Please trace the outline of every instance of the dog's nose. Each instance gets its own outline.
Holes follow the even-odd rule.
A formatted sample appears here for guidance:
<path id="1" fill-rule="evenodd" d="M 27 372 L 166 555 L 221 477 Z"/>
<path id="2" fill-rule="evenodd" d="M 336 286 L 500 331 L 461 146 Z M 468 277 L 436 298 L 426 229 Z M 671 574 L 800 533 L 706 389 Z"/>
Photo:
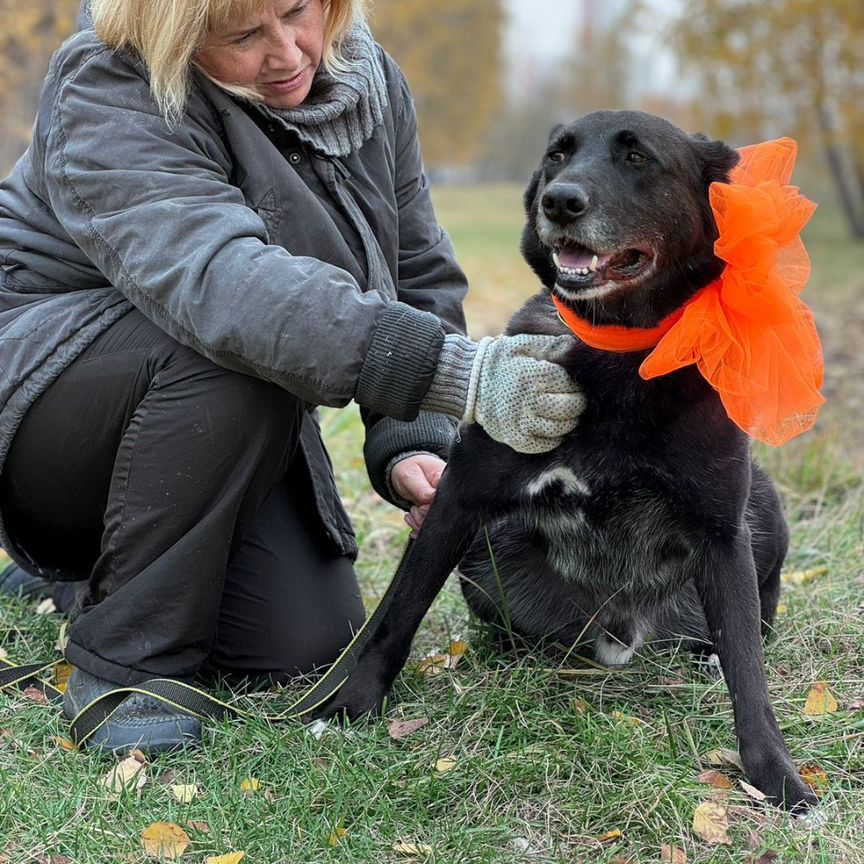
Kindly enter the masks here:
<path id="1" fill-rule="evenodd" d="M 541 206 L 546 217 L 552 221 L 564 224 L 584 214 L 588 208 L 589 204 L 588 193 L 583 187 L 575 183 L 559 183 L 551 186 L 544 192 L 541 198 Z"/>

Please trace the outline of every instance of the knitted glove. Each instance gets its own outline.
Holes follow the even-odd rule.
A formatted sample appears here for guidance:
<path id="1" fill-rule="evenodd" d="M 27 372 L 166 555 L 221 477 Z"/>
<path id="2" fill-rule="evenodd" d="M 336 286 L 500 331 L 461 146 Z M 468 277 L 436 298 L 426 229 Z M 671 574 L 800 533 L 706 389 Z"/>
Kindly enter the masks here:
<path id="1" fill-rule="evenodd" d="M 437 410 L 460 416 L 465 423 L 478 422 L 492 438 L 520 452 L 532 454 L 546 452 L 558 446 L 563 436 L 572 430 L 585 406 L 585 400 L 578 386 L 557 362 L 574 343 L 573 337 L 519 334 L 515 336 L 487 337 L 478 344 L 458 335 L 447 335 L 439 364 L 423 406 L 426 410 Z"/>
<path id="2" fill-rule="evenodd" d="M 520 334 L 512 337 L 485 338 L 480 343 L 471 371 L 464 421 L 479 423 L 492 438 L 524 453 L 542 453 L 553 449 L 559 445 L 562 438 L 576 426 L 578 416 L 584 410 L 585 400 L 578 386 L 555 360 L 560 359 L 573 344 L 571 336 L 556 337 Z"/>

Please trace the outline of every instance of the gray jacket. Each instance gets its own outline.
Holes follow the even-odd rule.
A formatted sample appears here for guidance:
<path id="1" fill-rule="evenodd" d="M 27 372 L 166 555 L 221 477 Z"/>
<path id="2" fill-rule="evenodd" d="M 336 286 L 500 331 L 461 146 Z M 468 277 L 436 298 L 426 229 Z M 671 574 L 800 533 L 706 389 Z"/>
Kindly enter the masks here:
<path id="1" fill-rule="evenodd" d="M 445 332 L 465 331 L 461 302 L 467 288 L 450 243 L 435 219 L 422 169 L 412 99 L 398 66 L 383 53 L 390 102 L 383 122 L 359 150 L 340 160 L 319 156 L 281 126 L 237 102 L 207 80 L 197 78 L 183 121 L 170 129 L 150 96 L 146 67 L 136 56 L 110 51 L 89 28 L 71 37 L 53 58 L 39 106 L 32 144 L 0 188 L 0 468 L 24 412 L 59 373 L 108 326 L 135 306 L 169 334 L 224 367 L 272 381 L 314 406 L 359 403 L 367 426 L 365 453 L 372 484 L 385 496 L 384 468 L 393 457 L 410 449 L 446 453 L 454 425 L 447 417 L 418 411 L 437 364 Z M 356 551 L 352 532 L 337 495 L 328 461 L 311 415 L 301 438 L 322 520 L 335 545 L 348 554 Z M 0 523 L 0 546 L 11 547 Z"/>

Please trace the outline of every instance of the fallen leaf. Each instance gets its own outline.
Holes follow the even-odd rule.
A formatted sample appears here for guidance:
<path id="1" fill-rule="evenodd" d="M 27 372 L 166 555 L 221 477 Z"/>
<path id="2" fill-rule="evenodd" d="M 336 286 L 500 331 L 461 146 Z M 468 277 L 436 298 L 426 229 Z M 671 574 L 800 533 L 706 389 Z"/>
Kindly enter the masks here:
<path id="1" fill-rule="evenodd" d="M 688 860 L 686 852 L 678 847 L 670 845 L 664 844 L 661 847 L 661 861 L 665 864 L 687 864 Z"/>
<path id="2" fill-rule="evenodd" d="M 440 773 L 446 773 L 453 770 L 458 764 L 458 760 L 452 757 L 445 757 L 436 761 L 435 770 Z"/>
<path id="3" fill-rule="evenodd" d="M 182 804 L 188 804 L 199 795 L 199 787 L 195 784 L 179 784 L 171 786 L 171 791 L 178 802 Z"/>
<path id="4" fill-rule="evenodd" d="M 340 824 L 334 827 L 331 832 L 328 839 L 328 845 L 333 848 L 338 847 L 349 831 Z"/>
<path id="5" fill-rule="evenodd" d="M 571 703 L 573 709 L 579 716 L 583 716 L 590 710 L 590 705 L 584 698 L 576 698 Z"/>
<path id="6" fill-rule="evenodd" d="M 73 864 L 72 859 L 66 856 L 57 854 L 53 854 L 49 855 L 40 855 L 36 860 L 37 864 Z"/>
<path id="7" fill-rule="evenodd" d="M 27 699 L 38 704 L 48 705 L 49 701 L 45 693 L 41 689 L 31 686 L 29 686 L 23 690 L 22 695 Z"/>
<path id="8" fill-rule="evenodd" d="M 636 726 L 643 725 L 643 721 L 639 718 L 627 715 L 620 711 L 612 711 L 610 715 L 614 720 L 636 727 Z"/>
<path id="9" fill-rule="evenodd" d="M 729 749 L 715 749 L 706 754 L 705 759 L 709 765 L 716 767 L 733 767 L 746 774 L 740 755 L 737 751 Z"/>
<path id="10" fill-rule="evenodd" d="M 772 864 L 780 858 L 780 853 L 773 850 L 767 850 L 757 856 L 755 853 L 748 860 L 748 864 Z"/>
<path id="11" fill-rule="evenodd" d="M 187 820 L 185 824 L 193 830 L 203 834 L 210 834 L 210 827 L 207 822 L 198 820 Z"/>
<path id="12" fill-rule="evenodd" d="M 701 773 L 698 778 L 700 782 L 715 788 L 724 789 L 731 789 L 735 787 L 732 780 L 720 772 L 715 770 L 710 770 Z"/>
<path id="13" fill-rule="evenodd" d="M 600 843 L 605 843 L 619 840 L 623 835 L 622 830 L 617 828 L 611 830 L 596 838 L 595 839 Z"/>
<path id="14" fill-rule="evenodd" d="M 449 648 L 449 654 L 454 657 L 458 657 L 463 655 L 468 651 L 470 646 L 468 642 L 463 640 L 451 641 Z"/>
<path id="15" fill-rule="evenodd" d="M 853 712 L 860 711 L 864 708 L 864 698 L 860 698 L 855 700 L 848 706 L 848 710 Z"/>
<path id="16" fill-rule="evenodd" d="M 449 654 L 434 654 L 420 660 L 417 666 L 418 671 L 422 674 L 429 675 L 436 675 L 448 669 L 454 669 L 461 658 L 461 655 L 454 656 Z"/>
<path id="17" fill-rule="evenodd" d="M 243 793 L 249 795 L 253 795 L 261 790 L 262 786 L 261 782 L 256 778 L 246 778 L 240 783 L 240 788 Z"/>
<path id="18" fill-rule="evenodd" d="M 416 718 L 418 719 L 400 721 L 394 720 L 390 725 L 388 729 L 389 736 L 394 740 L 401 740 L 411 735 L 429 723 L 428 718 Z"/>
<path id="19" fill-rule="evenodd" d="M 141 832 L 141 842 L 148 855 L 166 858 L 173 860 L 182 856 L 191 841 L 189 837 L 181 827 L 173 823 L 159 822 L 150 825 Z"/>
<path id="20" fill-rule="evenodd" d="M 431 855 L 433 851 L 432 847 L 426 844 L 410 843 L 399 842 L 393 845 L 391 850 L 395 853 L 404 855 L 423 856 Z"/>
<path id="21" fill-rule="evenodd" d="M 68 685 L 68 681 L 73 669 L 71 665 L 65 662 L 59 662 L 54 665 L 52 672 L 51 683 L 61 692 L 65 693 Z"/>
<path id="22" fill-rule="evenodd" d="M 808 716 L 821 716 L 827 714 L 836 713 L 838 710 L 838 702 L 828 688 L 827 682 L 822 681 L 815 684 L 811 689 L 808 695 L 803 709 L 803 713 Z"/>
<path id="23" fill-rule="evenodd" d="M 827 789 L 829 785 L 829 779 L 826 771 L 813 761 L 802 765 L 799 771 L 801 777 L 812 789 L 818 793 Z"/>
<path id="24" fill-rule="evenodd" d="M 208 856 L 205 860 L 205 864 L 238 864 L 245 857 L 246 853 L 241 851 L 242 852 L 234 852 L 216 856 Z"/>
<path id="25" fill-rule="evenodd" d="M 118 797 L 126 791 L 141 789 L 145 784 L 147 779 L 145 764 L 133 756 L 128 756 L 122 760 L 105 775 L 100 782 L 112 797 Z"/>
<path id="26" fill-rule="evenodd" d="M 767 796 L 759 789 L 743 781 L 739 781 L 741 787 L 748 796 L 754 800 L 760 802 L 765 801 Z"/>
<path id="27" fill-rule="evenodd" d="M 697 806 L 694 812 L 693 823 L 692 827 L 695 833 L 708 843 L 714 845 L 731 843 L 731 839 L 728 835 L 728 815 L 725 807 L 713 801 L 707 801 Z"/>
<path id="28" fill-rule="evenodd" d="M 72 752 L 77 752 L 78 748 L 76 744 L 69 739 L 56 736 L 52 739 L 57 746 L 64 750 Z"/>
<path id="29" fill-rule="evenodd" d="M 801 585 L 810 583 L 826 575 L 830 569 L 826 566 L 821 566 L 804 570 L 784 572 L 781 576 L 781 580 L 784 584 L 797 585 Z"/>

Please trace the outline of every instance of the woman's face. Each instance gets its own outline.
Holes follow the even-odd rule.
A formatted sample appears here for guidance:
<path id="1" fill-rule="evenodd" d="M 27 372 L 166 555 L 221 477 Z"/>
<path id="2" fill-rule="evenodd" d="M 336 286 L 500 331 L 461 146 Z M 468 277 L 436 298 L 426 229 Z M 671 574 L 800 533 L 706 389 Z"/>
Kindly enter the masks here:
<path id="1" fill-rule="evenodd" d="M 225 28 L 211 32 L 203 46 L 195 55 L 196 62 L 204 72 L 219 82 L 254 89 L 265 104 L 273 108 L 288 109 L 299 106 L 309 94 L 314 75 L 322 59 L 324 39 L 324 17 L 321 0 L 275 0 L 270 7 L 246 17 L 230 22 Z"/>

